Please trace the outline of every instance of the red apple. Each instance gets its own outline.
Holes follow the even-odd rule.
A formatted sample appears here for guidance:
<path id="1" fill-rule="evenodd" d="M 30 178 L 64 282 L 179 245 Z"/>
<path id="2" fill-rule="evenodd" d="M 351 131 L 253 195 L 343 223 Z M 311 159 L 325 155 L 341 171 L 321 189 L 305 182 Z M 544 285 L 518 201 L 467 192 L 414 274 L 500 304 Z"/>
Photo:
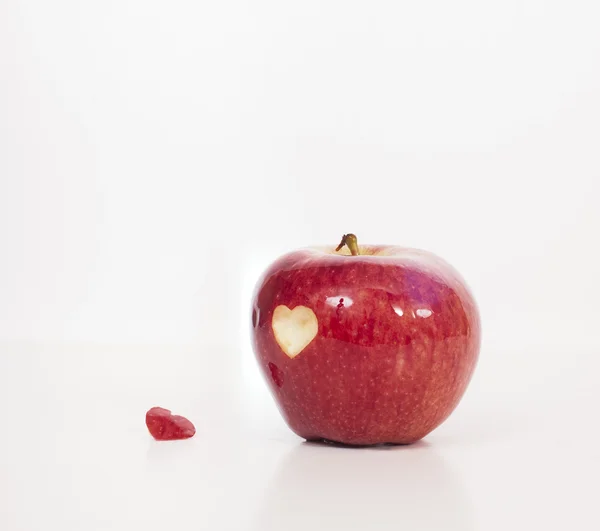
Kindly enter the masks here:
<path id="1" fill-rule="evenodd" d="M 258 282 L 253 301 L 252 336 L 255 355 L 283 417 L 294 432 L 307 440 L 326 440 L 352 445 L 370 445 L 382 443 L 409 444 L 421 439 L 442 423 L 457 406 L 471 378 L 478 358 L 481 334 L 479 313 L 473 297 L 461 276 L 449 264 L 429 252 L 394 246 L 357 245 L 355 235 L 347 234 L 337 248 L 308 248 L 286 254 L 273 263 Z"/>

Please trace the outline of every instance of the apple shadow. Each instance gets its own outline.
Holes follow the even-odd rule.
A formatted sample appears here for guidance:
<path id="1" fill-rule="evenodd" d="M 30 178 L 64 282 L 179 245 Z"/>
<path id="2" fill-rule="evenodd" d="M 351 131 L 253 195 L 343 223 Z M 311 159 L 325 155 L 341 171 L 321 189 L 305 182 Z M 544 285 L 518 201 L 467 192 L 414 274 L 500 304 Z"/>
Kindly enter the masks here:
<path id="1" fill-rule="evenodd" d="M 422 449 L 431 445 L 423 439 L 411 444 L 406 444 L 384 443 L 373 445 L 350 445 L 324 439 L 318 439 L 316 440 L 305 440 L 302 444 L 306 446 L 323 447 L 327 447 L 351 450 L 366 451 L 408 451 Z"/>
<path id="2" fill-rule="evenodd" d="M 256 531 L 321 529 L 336 530 L 359 530 L 438 529 L 468 531 L 474 528 L 471 505 L 461 478 L 427 442 L 422 441 L 412 445 L 380 446 L 359 448 L 316 442 L 303 442 L 287 454 L 269 482 L 252 528 Z"/>

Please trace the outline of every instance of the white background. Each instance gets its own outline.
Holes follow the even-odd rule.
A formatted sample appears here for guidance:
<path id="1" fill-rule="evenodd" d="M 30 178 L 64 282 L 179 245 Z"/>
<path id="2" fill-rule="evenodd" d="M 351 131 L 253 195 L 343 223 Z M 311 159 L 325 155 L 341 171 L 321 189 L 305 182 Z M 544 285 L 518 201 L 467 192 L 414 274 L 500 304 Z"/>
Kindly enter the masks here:
<path id="1" fill-rule="evenodd" d="M 266 1 L 4 0 L 0 1 L 0 529 L 8 531 L 142 529 L 260 530 L 277 529 L 598 529 L 599 418 L 600 320 L 600 237 L 600 10 L 593 1 L 510 0 L 501 2 L 427 0 L 423 2 L 308 0 L 301 2 Z M 349 450 L 305 445 L 286 429 L 256 369 L 248 341 L 248 305 L 257 275 L 279 254 L 299 246 L 336 243 L 349 230 L 365 242 L 423 247 L 445 257 L 466 277 L 481 307 L 484 336 L 480 362 L 464 401 L 444 425 L 414 447 L 385 450 Z M 157 404 L 188 416 L 197 424 L 198 436 L 182 443 L 155 443 L 144 430 L 144 412 Z"/>

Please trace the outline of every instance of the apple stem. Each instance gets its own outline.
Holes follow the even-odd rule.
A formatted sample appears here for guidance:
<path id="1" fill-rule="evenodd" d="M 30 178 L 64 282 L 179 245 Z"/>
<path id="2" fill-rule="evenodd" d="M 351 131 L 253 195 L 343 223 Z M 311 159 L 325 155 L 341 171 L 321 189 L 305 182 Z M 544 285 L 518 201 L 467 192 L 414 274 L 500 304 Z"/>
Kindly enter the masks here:
<path id="1" fill-rule="evenodd" d="M 339 251 L 344 245 L 347 246 L 350 251 L 352 256 L 356 256 L 359 255 L 359 249 L 357 241 L 357 238 L 353 233 L 343 234 L 341 241 L 335 250 Z"/>

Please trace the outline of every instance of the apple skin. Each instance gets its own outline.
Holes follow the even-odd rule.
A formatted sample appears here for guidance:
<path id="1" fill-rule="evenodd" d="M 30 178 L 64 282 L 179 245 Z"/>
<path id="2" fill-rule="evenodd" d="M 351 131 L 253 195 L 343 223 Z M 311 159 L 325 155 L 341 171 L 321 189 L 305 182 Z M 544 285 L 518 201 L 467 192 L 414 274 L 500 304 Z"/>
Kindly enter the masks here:
<path id="1" fill-rule="evenodd" d="M 349 445 L 410 444 L 426 436 L 449 416 L 462 398 L 474 371 L 479 353 L 481 330 L 478 308 L 468 287 L 455 269 L 442 259 L 426 251 L 398 247 L 361 245 L 359 256 L 350 256 L 345 248 L 341 253 L 327 248 L 301 249 L 282 256 L 265 271 L 255 288 L 252 313 L 252 341 L 256 358 L 280 411 L 289 426 L 297 435 L 308 440 L 326 440 Z M 282 304 L 292 310 L 299 306 L 311 308 L 318 322 L 317 334 L 302 351 L 292 358 L 279 345 L 273 329 L 273 311 Z"/>

